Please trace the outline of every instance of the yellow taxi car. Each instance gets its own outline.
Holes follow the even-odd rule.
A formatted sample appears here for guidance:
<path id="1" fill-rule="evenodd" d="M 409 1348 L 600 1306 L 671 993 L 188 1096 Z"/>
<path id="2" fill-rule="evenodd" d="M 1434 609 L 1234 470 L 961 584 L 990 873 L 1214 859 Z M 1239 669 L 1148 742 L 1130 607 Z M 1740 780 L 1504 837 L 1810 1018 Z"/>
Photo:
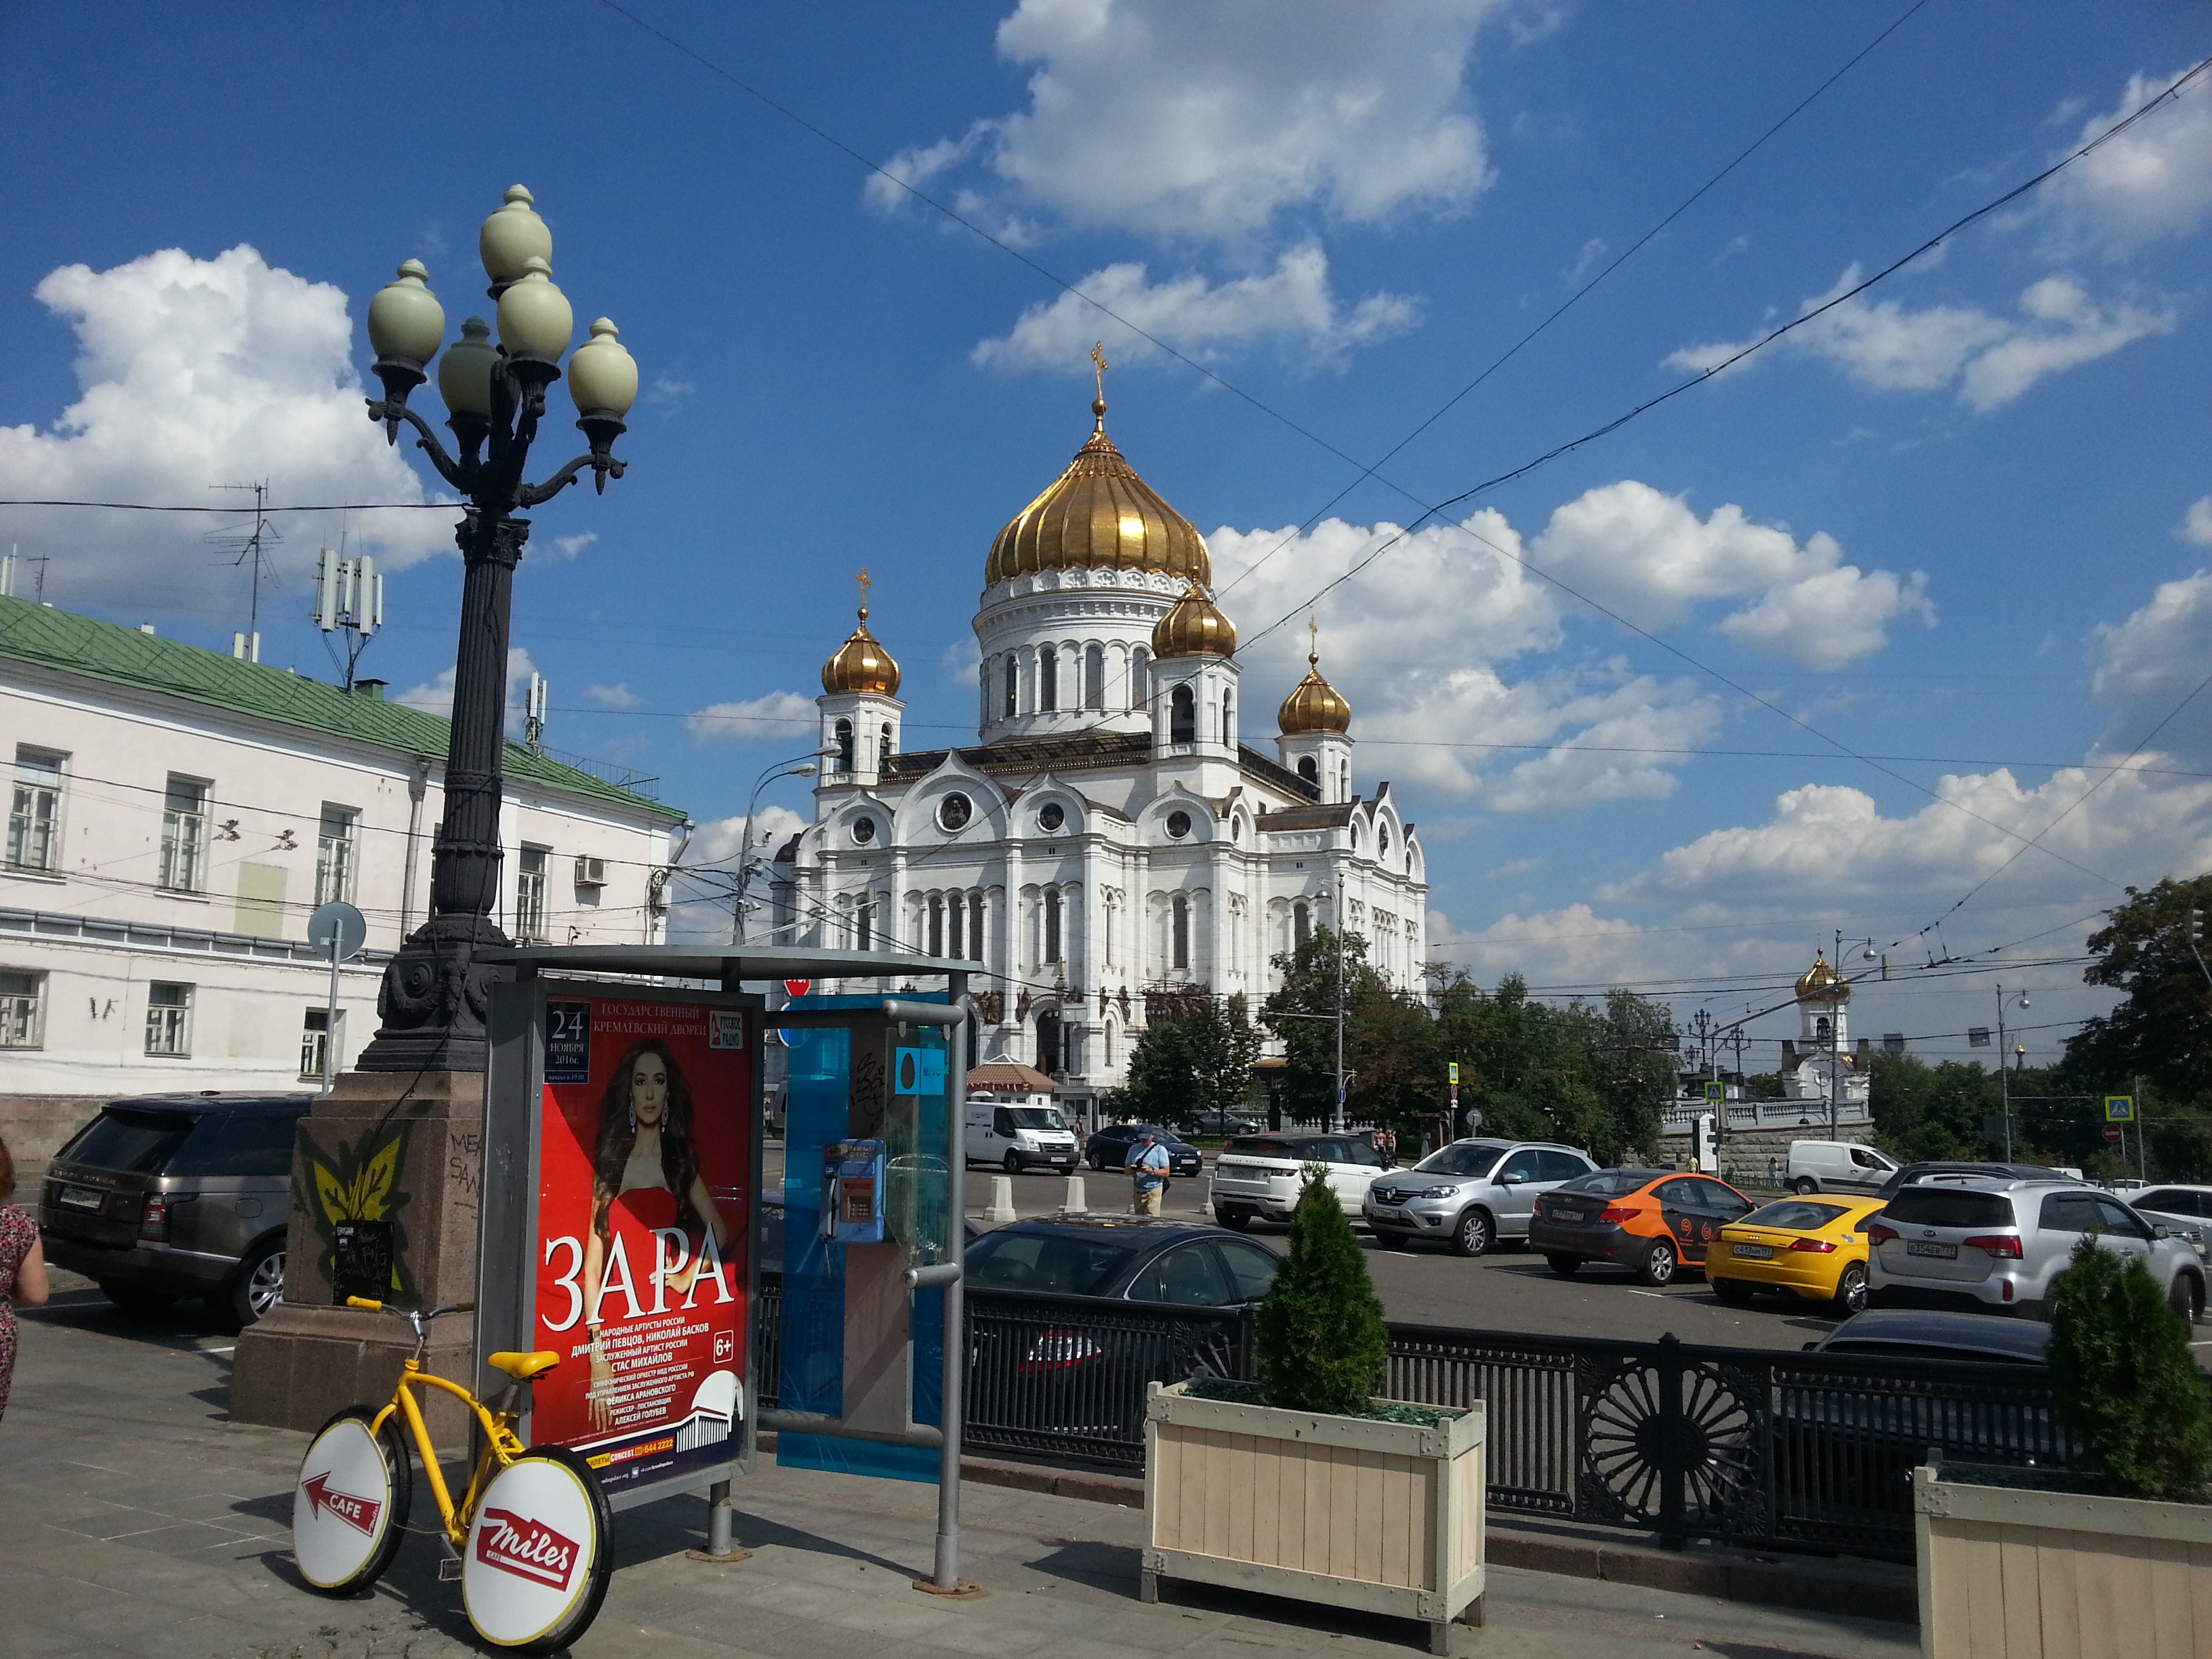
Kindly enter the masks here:
<path id="1" fill-rule="evenodd" d="M 1885 1207 L 1886 1200 L 1824 1195 L 1784 1199 L 1767 1205 L 1723 1227 L 1707 1257 L 1706 1280 L 1722 1300 L 1742 1304 L 1760 1290 L 1787 1291 L 1805 1300 L 1830 1302 L 1844 1316 L 1863 1312 L 1868 1304 L 1869 1246 L 1863 1230 L 1868 1220 Z"/>

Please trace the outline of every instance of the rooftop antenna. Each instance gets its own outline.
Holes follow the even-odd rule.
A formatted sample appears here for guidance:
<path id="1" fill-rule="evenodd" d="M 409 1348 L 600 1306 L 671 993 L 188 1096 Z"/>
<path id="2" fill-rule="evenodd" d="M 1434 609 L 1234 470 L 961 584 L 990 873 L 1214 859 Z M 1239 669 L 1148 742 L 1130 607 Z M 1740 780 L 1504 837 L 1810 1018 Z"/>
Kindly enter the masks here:
<path id="1" fill-rule="evenodd" d="M 11 544 L 9 553 L 0 558 L 0 596 L 17 597 L 15 588 L 18 571 L 26 565 L 35 566 L 33 603 L 43 604 L 43 592 L 49 557 L 46 556 L 26 557 L 21 555 L 19 544 Z"/>
<path id="2" fill-rule="evenodd" d="M 358 661 L 383 622 L 381 578 L 370 555 L 345 559 L 337 550 L 325 548 L 319 550 L 315 607 L 309 618 L 324 634 L 325 646 L 342 671 L 343 688 L 349 693 L 354 690 Z M 332 644 L 331 635 L 341 635 L 340 642 Z"/>
<path id="3" fill-rule="evenodd" d="M 550 682 L 542 675 L 534 672 L 531 675 L 526 695 L 524 728 L 526 746 L 533 753 L 542 752 L 550 694 Z"/>
<path id="4" fill-rule="evenodd" d="M 258 661 L 258 598 L 264 562 L 268 561 L 270 546 L 282 538 L 264 517 L 268 481 L 257 483 L 210 485 L 210 489 L 252 492 L 254 499 L 251 529 L 233 526 L 210 533 L 204 539 L 216 546 L 240 549 L 238 557 L 231 562 L 234 568 L 250 564 L 249 627 L 246 636 L 234 636 L 234 654 L 247 654 L 238 644 L 240 638 L 251 640 L 251 660 Z"/>

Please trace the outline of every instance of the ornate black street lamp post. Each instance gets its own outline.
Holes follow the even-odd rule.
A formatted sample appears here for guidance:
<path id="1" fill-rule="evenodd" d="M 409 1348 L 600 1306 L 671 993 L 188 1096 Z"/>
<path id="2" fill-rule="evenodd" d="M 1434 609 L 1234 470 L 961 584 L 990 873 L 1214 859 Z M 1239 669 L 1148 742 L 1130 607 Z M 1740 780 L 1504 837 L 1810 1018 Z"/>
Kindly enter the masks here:
<path id="1" fill-rule="evenodd" d="M 552 498 L 589 468 L 599 491 L 626 466 L 611 453 L 637 392 L 638 372 L 611 322 L 601 318 L 569 362 L 569 384 L 589 449 L 539 484 L 523 482 L 527 457 L 574 329 L 571 307 L 550 278 L 551 237 L 527 190 L 516 185 L 481 228 L 480 248 L 497 309 L 498 344 L 483 320 L 471 317 L 437 363 L 437 381 L 459 453 L 449 454 L 424 417 L 407 406 L 444 338 L 445 315 L 413 259 L 371 301 L 368 326 L 385 398 L 368 399 L 368 411 L 395 443 L 400 422 L 410 423 L 440 476 L 469 500 L 455 536 L 465 564 L 442 819 L 434 844 L 430 915 L 389 963 L 379 995 L 380 1030 L 356 1063 L 358 1071 L 484 1070 L 489 969 L 474 960 L 477 951 L 510 942 L 492 918 L 501 885 L 500 818 L 512 580 L 531 526 L 515 513 Z"/>

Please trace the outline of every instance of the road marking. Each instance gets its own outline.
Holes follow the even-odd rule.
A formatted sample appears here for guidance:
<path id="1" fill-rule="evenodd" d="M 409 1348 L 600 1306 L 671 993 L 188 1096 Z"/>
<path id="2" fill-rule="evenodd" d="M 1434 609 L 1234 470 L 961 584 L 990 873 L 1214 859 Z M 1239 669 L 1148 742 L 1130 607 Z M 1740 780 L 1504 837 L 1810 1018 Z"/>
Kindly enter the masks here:
<path id="1" fill-rule="evenodd" d="M 235 1345 L 225 1346 L 201 1348 L 198 1352 L 212 1354 L 228 1354 L 235 1352 Z"/>
<path id="2" fill-rule="evenodd" d="M 1636 1289 L 1631 1288 L 1628 1293 L 1664 1299 L 1664 1293 L 1654 1291 Z"/>

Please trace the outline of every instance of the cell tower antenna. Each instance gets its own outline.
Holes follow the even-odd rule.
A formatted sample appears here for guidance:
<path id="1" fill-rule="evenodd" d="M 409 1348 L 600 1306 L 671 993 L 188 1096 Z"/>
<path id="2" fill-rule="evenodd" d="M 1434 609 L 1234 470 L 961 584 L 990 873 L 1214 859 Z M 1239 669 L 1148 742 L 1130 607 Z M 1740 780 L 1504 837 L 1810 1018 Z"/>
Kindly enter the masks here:
<path id="1" fill-rule="evenodd" d="M 282 538 L 264 517 L 269 483 L 265 480 L 258 483 L 215 484 L 210 489 L 251 492 L 254 498 L 251 526 L 234 526 L 211 532 L 204 539 L 216 546 L 239 549 L 238 556 L 229 562 L 235 567 L 250 565 L 249 634 L 258 634 L 258 595 L 264 563 L 271 563 L 270 578 L 272 586 L 276 581 L 269 549 Z"/>

